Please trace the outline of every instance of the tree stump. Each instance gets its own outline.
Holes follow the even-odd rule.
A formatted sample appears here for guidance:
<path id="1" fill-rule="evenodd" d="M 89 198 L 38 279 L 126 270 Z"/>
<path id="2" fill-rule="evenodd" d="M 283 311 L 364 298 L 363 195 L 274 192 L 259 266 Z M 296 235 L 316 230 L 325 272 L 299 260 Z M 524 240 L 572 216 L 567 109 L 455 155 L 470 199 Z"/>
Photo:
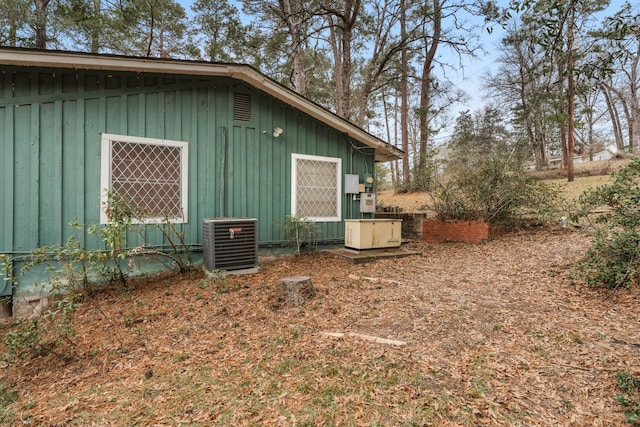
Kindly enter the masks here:
<path id="1" fill-rule="evenodd" d="M 306 301 L 315 295 L 315 290 L 309 276 L 300 276 L 298 277 L 289 277 L 280 279 L 281 289 L 285 299 L 296 307 L 304 305 Z"/>

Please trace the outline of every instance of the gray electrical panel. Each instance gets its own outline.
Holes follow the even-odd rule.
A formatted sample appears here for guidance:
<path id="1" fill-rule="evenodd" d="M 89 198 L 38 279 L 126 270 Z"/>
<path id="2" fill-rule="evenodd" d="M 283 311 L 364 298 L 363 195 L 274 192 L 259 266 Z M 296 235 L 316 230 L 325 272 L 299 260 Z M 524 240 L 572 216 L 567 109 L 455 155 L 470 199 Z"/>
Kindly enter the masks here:
<path id="1" fill-rule="evenodd" d="M 346 174 L 345 177 L 345 194 L 357 194 L 360 192 L 359 189 L 359 175 L 355 174 Z"/>

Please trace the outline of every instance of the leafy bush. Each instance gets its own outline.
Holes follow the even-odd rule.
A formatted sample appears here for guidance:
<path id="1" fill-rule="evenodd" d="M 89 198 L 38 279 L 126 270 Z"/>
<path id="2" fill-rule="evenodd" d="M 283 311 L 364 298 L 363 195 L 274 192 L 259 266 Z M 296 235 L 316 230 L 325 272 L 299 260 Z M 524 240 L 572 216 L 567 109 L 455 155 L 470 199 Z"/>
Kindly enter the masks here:
<path id="1" fill-rule="evenodd" d="M 4 360 L 9 363 L 41 355 L 52 354 L 64 360 L 68 359 L 75 344 L 76 331 L 73 325 L 73 317 L 81 298 L 80 294 L 57 295 L 52 306 L 43 314 L 41 318 L 19 321 L 16 327 L 5 334 L 5 343 L 8 351 L 4 356 Z"/>
<path id="2" fill-rule="evenodd" d="M 445 183 L 438 183 L 433 193 L 432 207 L 440 220 L 481 220 L 493 223 L 513 222 L 524 218 L 546 220 L 556 215 L 557 193 L 543 183 L 526 176 L 518 165 L 510 164 L 507 159 L 493 158 L 484 161 L 469 169 L 459 169 Z"/>
<path id="3" fill-rule="evenodd" d="M 548 219 L 552 213 L 556 215 L 557 193 L 543 183 L 535 180 L 525 173 L 524 166 L 530 157 L 529 149 L 518 136 L 509 131 L 504 122 L 503 113 L 487 106 L 487 108 L 472 115 L 468 112 L 463 112 L 457 120 L 453 136 L 447 147 L 447 156 L 434 189 L 431 193 L 433 197 L 433 208 L 440 220 L 481 220 L 494 223 L 515 221 L 523 218 Z"/>
<path id="4" fill-rule="evenodd" d="M 20 322 L 15 330 L 7 332 L 5 336 L 5 341 L 8 351 L 5 357 L 5 361 L 10 361 L 23 359 L 26 355 L 37 355 L 45 352 L 45 348 L 42 341 L 42 334 L 40 321 L 35 319 L 28 322 L 24 321 Z"/>
<path id="5" fill-rule="evenodd" d="M 47 285 L 52 293 L 67 293 L 81 291 L 91 295 L 94 284 L 106 281 L 119 284 L 124 291 L 128 291 L 128 283 L 129 269 L 135 256 L 156 257 L 168 270 L 176 270 L 182 273 L 192 270 L 191 250 L 185 241 L 185 232 L 165 217 L 163 222 L 150 224 L 161 232 L 168 246 L 160 248 L 148 246 L 145 242 L 144 221 L 147 216 L 142 210 L 133 205 L 129 199 L 111 191 L 107 196 L 106 206 L 109 223 L 102 225 L 92 225 L 86 228 L 75 219 L 69 226 L 77 231 L 65 243 L 38 248 L 30 254 L 29 261 L 21 270 L 25 273 L 38 264 L 46 265 L 46 269 L 51 275 Z M 105 249 L 86 250 L 82 244 L 82 237 L 85 232 L 99 237 L 104 243 Z M 135 247 L 127 247 L 127 236 L 137 234 L 143 243 Z"/>
<path id="6" fill-rule="evenodd" d="M 640 279 L 640 188 L 637 183 L 640 176 L 640 158 L 633 158 L 627 166 L 611 174 L 611 183 L 586 191 L 579 197 L 577 207 L 572 215 L 572 219 L 583 223 L 593 235 L 592 244 L 585 257 L 577 266 L 577 272 L 589 285 L 613 288 L 630 286 L 638 283 Z"/>
<path id="7" fill-rule="evenodd" d="M 294 215 L 287 215 L 285 219 L 284 232 L 288 247 L 292 249 L 296 255 L 300 254 L 303 248 L 312 251 L 317 248 L 317 236 L 318 230 L 314 222 L 302 217 Z"/>

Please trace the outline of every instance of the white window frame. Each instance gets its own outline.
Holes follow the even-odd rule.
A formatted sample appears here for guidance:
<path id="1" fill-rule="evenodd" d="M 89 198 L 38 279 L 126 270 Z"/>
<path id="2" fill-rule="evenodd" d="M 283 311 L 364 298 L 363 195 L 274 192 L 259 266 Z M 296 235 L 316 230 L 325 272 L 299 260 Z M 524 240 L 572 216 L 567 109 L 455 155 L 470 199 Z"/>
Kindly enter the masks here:
<path id="1" fill-rule="evenodd" d="M 168 217 L 170 221 L 176 223 L 187 223 L 188 221 L 188 152 L 188 142 L 134 136 L 103 133 L 101 137 L 101 181 L 100 186 L 101 190 L 100 201 L 100 224 L 108 224 L 108 218 L 106 212 L 108 197 L 108 193 L 112 187 L 112 142 L 119 142 L 176 147 L 180 149 L 180 185 L 181 183 L 180 195 L 181 215 L 176 217 Z M 166 217 L 150 217 L 144 219 L 144 223 L 160 223 L 165 221 Z"/>
<path id="2" fill-rule="evenodd" d="M 307 220 L 317 222 L 338 222 L 342 220 L 342 208 L 341 204 L 342 200 L 342 159 L 340 158 L 320 156 L 292 153 L 292 163 L 291 168 L 292 172 L 291 185 L 292 200 L 291 201 L 291 215 L 298 215 L 297 210 L 297 184 L 298 160 L 309 160 L 334 163 L 337 165 L 336 170 L 336 191 L 335 195 L 336 199 L 336 209 L 337 211 L 335 216 L 325 217 L 303 216 Z"/>

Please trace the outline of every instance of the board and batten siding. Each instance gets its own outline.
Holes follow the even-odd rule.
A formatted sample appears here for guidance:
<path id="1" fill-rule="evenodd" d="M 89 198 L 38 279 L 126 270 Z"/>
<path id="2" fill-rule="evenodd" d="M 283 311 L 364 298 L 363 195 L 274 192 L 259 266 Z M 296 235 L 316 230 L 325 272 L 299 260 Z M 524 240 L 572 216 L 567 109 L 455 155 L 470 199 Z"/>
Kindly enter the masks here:
<path id="1" fill-rule="evenodd" d="M 342 158 L 342 174 L 373 172 L 373 150 L 349 139 L 328 126 L 260 91 L 234 79 L 125 73 L 7 67 L 0 67 L 0 155 L 1 159 L 0 212 L 1 216 L 0 253 L 23 254 L 42 246 L 62 243 L 78 232 L 67 225 L 76 218 L 83 225 L 99 224 L 101 133 L 185 141 L 189 143 L 188 198 L 188 221 L 185 225 L 187 243 L 194 245 L 202 244 L 202 219 L 216 217 L 249 217 L 259 219 L 259 245 L 268 246 L 284 243 L 283 225 L 291 205 L 291 153 L 297 153 Z M 233 95 L 236 91 L 251 95 L 251 121 L 233 120 Z M 337 241 L 344 237 L 343 222 L 318 223 L 320 240 Z M 359 217 L 358 204 L 345 194 L 342 204 L 342 218 Z M 102 244 L 95 235 L 82 233 L 78 236 L 87 249 L 101 248 Z M 153 227 L 147 227 L 147 239 L 153 244 L 163 244 L 162 237 Z M 283 128 L 282 136 L 273 137 L 275 127 Z"/>

